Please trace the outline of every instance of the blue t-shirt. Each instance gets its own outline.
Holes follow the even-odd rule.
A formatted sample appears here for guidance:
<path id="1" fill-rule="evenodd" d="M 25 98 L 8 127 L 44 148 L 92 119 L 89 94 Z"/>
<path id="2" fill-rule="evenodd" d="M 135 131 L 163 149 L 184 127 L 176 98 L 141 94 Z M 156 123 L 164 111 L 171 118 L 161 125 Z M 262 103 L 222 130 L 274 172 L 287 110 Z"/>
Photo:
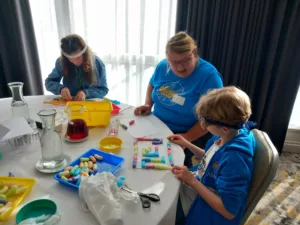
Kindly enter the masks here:
<path id="1" fill-rule="evenodd" d="M 158 64 L 154 73 L 149 83 L 153 86 L 152 98 L 154 105 L 153 114 L 161 120 L 175 133 L 182 133 L 186 132 L 196 124 L 197 120 L 194 108 L 200 97 L 208 91 L 208 90 L 223 87 L 222 78 L 220 74 L 214 66 L 208 62 L 198 57 L 198 64 L 192 73 L 188 77 L 182 78 L 174 74 L 174 72 L 169 68 L 167 60 L 163 60 Z"/>

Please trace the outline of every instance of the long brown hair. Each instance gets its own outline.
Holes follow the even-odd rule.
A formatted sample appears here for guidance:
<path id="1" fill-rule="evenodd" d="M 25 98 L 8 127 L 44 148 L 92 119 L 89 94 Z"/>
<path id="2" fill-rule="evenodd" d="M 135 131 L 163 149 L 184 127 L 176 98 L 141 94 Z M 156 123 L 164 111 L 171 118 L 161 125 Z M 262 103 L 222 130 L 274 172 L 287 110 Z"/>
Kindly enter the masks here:
<path id="1" fill-rule="evenodd" d="M 84 41 L 82 37 L 76 34 L 71 34 L 61 39 L 61 50 L 67 54 L 71 54 L 79 50 L 81 51 L 85 48 L 86 44 Z M 87 79 L 90 84 L 95 82 L 91 59 L 92 61 L 92 53 L 88 45 L 86 50 L 83 54 L 83 60 L 82 67 Z M 61 53 L 61 64 L 63 69 L 64 75 L 66 78 L 70 79 L 70 73 L 74 71 L 74 67 L 72 63 L 70 62 L 68 58 Z"/>

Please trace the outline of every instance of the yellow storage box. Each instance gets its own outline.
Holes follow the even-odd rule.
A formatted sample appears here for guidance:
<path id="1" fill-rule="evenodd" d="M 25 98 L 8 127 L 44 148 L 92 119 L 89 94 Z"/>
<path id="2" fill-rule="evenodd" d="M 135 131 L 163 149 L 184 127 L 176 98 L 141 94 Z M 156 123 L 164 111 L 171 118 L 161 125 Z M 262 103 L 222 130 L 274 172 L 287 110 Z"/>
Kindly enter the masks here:
<path id="1" fill-rule="evenodd" d="M 104 127 L 108 125 L 110 122 L 111 113 L 113 109 L 112 106 L 111 102 L 103 101 L 94 101 L 96 102 L 90 101 L 71 101 L 67 103 L 65 111 L 68 115 L 67 107 L 73 105 L 82 105 L 84 108 L 83 118 L 88 126 L 93 127 L 100 126 Z"/>

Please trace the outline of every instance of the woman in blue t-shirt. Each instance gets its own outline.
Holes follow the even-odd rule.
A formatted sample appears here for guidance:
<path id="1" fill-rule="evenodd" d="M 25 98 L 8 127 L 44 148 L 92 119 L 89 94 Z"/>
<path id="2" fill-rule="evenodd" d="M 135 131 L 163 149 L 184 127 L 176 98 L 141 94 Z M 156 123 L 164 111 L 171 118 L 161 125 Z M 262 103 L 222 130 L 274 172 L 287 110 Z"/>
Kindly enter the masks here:
<path id="1" fill-rule="evenodd" d="M 69 35 L 61 39 L 61 56 L 56 61 L 55 67 L 45 82 L 46 89 L 56 95 L 61 95 L 64 100 L 68 101 L 73 99 L 80 101 L 90 98 L 103 98 L 108 92 L 105 66 L 99 57 L 95 56 L 80 35 L 72 34 L 74 35 Z"/>
<path id="2" fill-rule="evenodd" d="M 134 112 L 135 115 L 150 115 L 153 106 L 153 114 L 165 123 L 173 133 L 181 134 L 184 138 L 198 146 L 204 148 L 206 142 L 211 136 L 207 131 L 201 128 L 194 112 L 194 108 L 199 98 L 209 90 L 223 87 L 222 78 L 220 74 L 214 66 L 208 62 L 202 59 L 198 55 L 198 50 L 194 40 L 186 32 L 179 32 L 169 40 L 166 46 L 166 55 L 167 59 L 162 60 L 157 66 L 155 71 L 148 85 L 145 104 L 136 108 Z M 186 160 L 185 158 L 185 166 L 192 167 L 191 158 L 193 153 L 185 148 Z"/>

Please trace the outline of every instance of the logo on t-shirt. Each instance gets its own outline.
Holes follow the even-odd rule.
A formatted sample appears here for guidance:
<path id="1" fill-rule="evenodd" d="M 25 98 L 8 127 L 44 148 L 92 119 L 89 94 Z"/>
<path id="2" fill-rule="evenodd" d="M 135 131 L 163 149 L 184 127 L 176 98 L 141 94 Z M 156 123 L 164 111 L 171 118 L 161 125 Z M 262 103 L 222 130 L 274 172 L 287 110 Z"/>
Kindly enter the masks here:
<path id="1" fill-rule="evenodd" d="M 177 104 L 179 104 L 175 101 L 173 101 L 174 96 L 179 96 L 180 94 L 184 92 L 184 89 L 182 85 L 177 81 L 178 82 L 173 82 L 163 85 L 156 90 L 156 94 L 161 103 L 170 106 Z M 179 97 L 175 98 L 177 99 Z"/>

